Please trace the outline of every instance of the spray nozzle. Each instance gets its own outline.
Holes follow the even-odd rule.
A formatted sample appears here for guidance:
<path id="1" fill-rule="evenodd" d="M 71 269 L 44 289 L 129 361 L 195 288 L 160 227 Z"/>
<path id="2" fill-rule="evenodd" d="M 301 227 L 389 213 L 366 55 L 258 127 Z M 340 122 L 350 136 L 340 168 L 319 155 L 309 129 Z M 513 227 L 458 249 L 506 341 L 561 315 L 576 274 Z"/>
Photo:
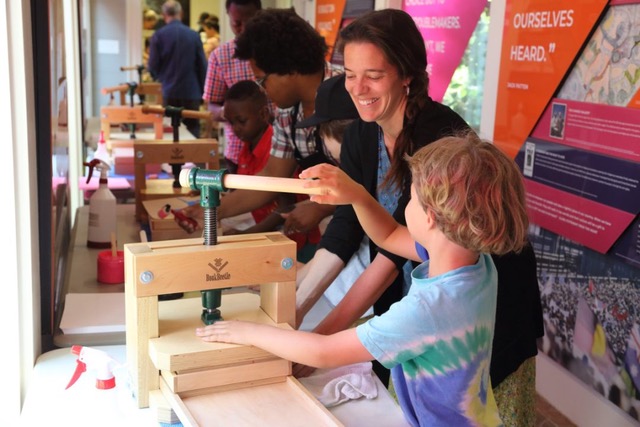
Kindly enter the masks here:
<path id="1" fill-rule="evenodd" d="M 91 180 L 94 168 L 100 171 L 100 179 L 107 180 L 108 173 L 111 168 L 107 163 L 100 159 L 93 159 L 88 162 L 84 162 L 83 165 L 89 167 L 89 172 L 87 178 L 87 184 Z"/>
<path id="2" fill-rule="evenodd" d="M 88 347 L 73 345 L 71 351 L 72 353 L 78 356 L 76 368 L 68 384 L 65 389 L 69 388 L 79 379 L 81 375 L 88 370 L 96 370 L 96 388 L 101 389 L 110 389 L 115 387 L 115 377 L 112 370 L 117 366 L 117 362 L 112 359 L 106 352 Z"/>

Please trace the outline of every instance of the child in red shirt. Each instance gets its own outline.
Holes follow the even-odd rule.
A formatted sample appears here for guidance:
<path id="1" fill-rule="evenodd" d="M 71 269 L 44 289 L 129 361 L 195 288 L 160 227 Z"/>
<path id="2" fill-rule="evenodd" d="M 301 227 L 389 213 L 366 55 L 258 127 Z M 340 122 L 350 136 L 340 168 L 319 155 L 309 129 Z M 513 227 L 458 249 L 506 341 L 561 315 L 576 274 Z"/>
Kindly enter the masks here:
<path id="1" fill-rule="evenodd" d="M 263 169 L 270 155 L 272 134 L 271 117 L 266 94 L 262 88 L 254 81 L 246 80 L 233 84 L 226 94 L 224 104 L 224 117 L 232 127 L 234 134 L 245 143 L 239 156 L 237 174 L 246 175 L 255 175 Z M 233 229 L 225 231 L 226 235 L 264 232 L 277 230 L 284 222 L 284 218 L 280 214 L 297 202 L 307 199 L 309 196 L 281 193 L 276 200 L 251 212 L 256 224 L 248 229 L 242 230 Z M 296 242 L 299 254 L 304 249 L 308 253 L 308 245 L 314 245 L 318 243 L 320 238 L 320 233 L 317 228 L 307 233 L 294 233 L 287 236 Z"/>

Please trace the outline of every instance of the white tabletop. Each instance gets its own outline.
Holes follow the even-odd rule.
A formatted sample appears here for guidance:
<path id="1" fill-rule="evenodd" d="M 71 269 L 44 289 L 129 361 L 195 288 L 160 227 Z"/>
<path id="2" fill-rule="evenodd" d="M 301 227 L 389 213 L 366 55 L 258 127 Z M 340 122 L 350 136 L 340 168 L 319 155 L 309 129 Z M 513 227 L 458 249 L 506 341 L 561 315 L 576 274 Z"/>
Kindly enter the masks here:
<path id="1" fill-rule="evenodd" d="M 159 426 L 156 412 L 153 408 L 138 409 L 128 386 L 129 381 L 126 365 L 126 348 L 123 344 L 113 346 L 96 346 L 91 348 L 103 351 L 121 365 L 113 371 L 116 378 L 116 387 L 111 390 L 99 390 L 95 388 L 96 373 L 90 366 L 70 388 L 66 388 L 76 368 L 76 356 L 67 348 L 53 350 L 42 355 L 37 360 L 30 383 L 28 387 L 21 418 L 23 425 L 58 425 L 71 427 L 78 426 Z M 378 389 L 378 396 L 372 400 L 362 399 L 349 401 L 329 409 L 346 427 L 359 427 L 364 425 L 390 427 L 403 427 L 407 425 L 400 408 L 374 374 L 374 379 Z M 286 410 L 286 402 L 283 402 L 283 410 Z"/>

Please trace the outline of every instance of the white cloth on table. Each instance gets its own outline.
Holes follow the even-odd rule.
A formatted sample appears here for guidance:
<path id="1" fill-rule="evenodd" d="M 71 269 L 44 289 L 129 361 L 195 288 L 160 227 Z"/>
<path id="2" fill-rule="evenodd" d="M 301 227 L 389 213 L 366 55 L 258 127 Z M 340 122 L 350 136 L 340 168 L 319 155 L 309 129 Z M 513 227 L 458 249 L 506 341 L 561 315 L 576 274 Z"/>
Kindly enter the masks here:
<path id="1" fill-rule="evenodd" d="M 373 375 L 371 362 L 364 362 L 331 369 L 318 369 L 310 376 L 299 380 L 325 407 L 333 407 L 350 400 L 354 400 L 362 398 L 373 399 L 378 396 L 377 387 Z"/>

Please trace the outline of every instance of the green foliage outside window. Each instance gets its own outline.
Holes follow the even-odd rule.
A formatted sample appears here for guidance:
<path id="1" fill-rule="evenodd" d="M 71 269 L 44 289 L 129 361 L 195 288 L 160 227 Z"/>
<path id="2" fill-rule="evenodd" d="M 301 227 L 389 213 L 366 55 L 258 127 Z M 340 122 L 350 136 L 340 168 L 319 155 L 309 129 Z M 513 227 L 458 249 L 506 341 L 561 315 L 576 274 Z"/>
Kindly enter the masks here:
<path id="1" fill-rule="evenodd" d="M 481 116 L 485 70 L 485 64 L 489 24 L 489 3 L 481 15 L 478 24 L 471 37 L 464 55 L 459 66 L 454 73 L 443 99 L 443 103 L 451 108 L 463 117 L 474 130 L 479 131 Z"/>

